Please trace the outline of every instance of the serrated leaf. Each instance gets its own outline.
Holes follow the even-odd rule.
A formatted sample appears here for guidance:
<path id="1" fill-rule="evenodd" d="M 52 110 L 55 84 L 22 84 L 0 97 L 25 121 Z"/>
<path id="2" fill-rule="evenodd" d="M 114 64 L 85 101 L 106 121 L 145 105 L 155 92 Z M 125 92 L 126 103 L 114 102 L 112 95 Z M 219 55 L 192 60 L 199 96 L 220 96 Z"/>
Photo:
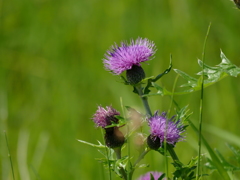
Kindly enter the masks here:
<path id="1" fill-rule="evenodd" d="M 215 83 L 228 76 L 237 77 L 240 73 L 240 68 L 233 64 L 230 60 L 226 58 L 225 54 L 221 51 L 221 52 L 220 56 L 222 60 L 221 63 L 213 67 L 208 65 L 204 63 L 200 60 L 198 60 L 199 67 L 200 66 L 203 70 L 196 74 L 201 76 L 199 78 L 195 78 L 180 70 L 176 69 L 173 69 L 176 73 L 187 81 L 188 82 L 179 86 L 182 87 L 188 88 L 189 89 L 178 92 L 172 92 L 168 91 L 164 88 L 158 86 L 152 82 L 151 81 L 152 84 L 148 86 L 150 87 L 154 87 L 159 91 L 156 93 L 145 93 L 144 97 L 145 96 L 149 96 L 162 95 L 160 96 L 169 95 L 181 95 L 191 93 L 202 89 L 202 74 L 204 77 L 203 82 L 203 86 L 204 88 L 209 86 Z"/>
<path id="2" fill-rule="evenodd" d="M 231 171 L 240 170 L 240 168 L 233 165 L 232 165 L 226 161 L 222 154 L 216 149 L 216 152 L 221 161 L 223 165 L 226 170 Z"/>
<path id="3" fill-rule="evenodd" d="M 147 84 L 143 91 L 144 93 L 144 95 L 146 95 L 150 93 L 151 92 L 150 88 L 154 86 L 153 85 L 152 83 L 157 81 L 162 77 L 170 72 L 172 68 L 172 62 L 170 59 L 170 63 L 168 68 L 162 73 L 158 75 L 154 78 L 152 77 L 148 79 Z"/>
<path id="4" fill-rule="evenodd" d="M 226 73 L 231 76 L 236 77 L 237 77 L 238 74 L 240 74 L 240 68 L 233 64 L 230 60 L 226 58 L 225 54 L 221 51 L 220 58 L 221 56 L 222 61 L 218 66 L 225 70 Z"/>
<path id="5" fill-rule="evenodd" d="M 197 83 L 198 81 L 199 80 L 195 78 L 180 70 L 176 69 L 173 70 L 182 77 L 187 80 L 187 84 L 184 84 L 179 87 L 196 87 L 198 83 Z"/>
<path id="6" fill-rule="evenodd" d="M 116 166 L 119 166 L 125 168 L 128 162 L 129 158 L 129 156 L 126 156 L 122 157 L 122 158 L 117 160 L 116 162 Z"/>
<path id="7" fill-rule="evenodd" d="M 186 106 L 181 109 L 176 111 L 176 112 L 177 115 L 176 120 L 181 120 L 184 124 L 185 122 L 190 116 L 191 114 L 192 116 L 192 111 L 190 114 L 189 112 L 188 105 Z"/>
<path id="8" fill-rule="evenodd" d="M 227 145 L 231 151 L 232 151 L 234 155 L 234 159 L 240 164 L 240 149 L 238 149 L 238 150 L 233 147 L 232 145 L 228 144 Z"/>
<path id="9" fill-rule="evenodd" d="M 168 95 L 172 94 L 169 92 L 164 88 L 163 88 L 157 84 L 153 82 L 152 83 L 153 87 L 157 90 L 157 94 L 162 95 L 162 96 L 165 95 L 170 94 Z"/>

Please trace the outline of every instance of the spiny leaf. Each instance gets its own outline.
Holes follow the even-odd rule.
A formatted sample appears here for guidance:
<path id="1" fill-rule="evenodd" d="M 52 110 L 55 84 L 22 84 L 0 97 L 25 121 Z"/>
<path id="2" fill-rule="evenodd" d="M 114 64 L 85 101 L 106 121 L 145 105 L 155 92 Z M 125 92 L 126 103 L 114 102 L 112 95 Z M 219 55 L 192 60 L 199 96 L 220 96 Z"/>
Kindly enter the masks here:
<path id="1" fill-rule="evenodd" d="M 225 54 L 221 51 L 221 55 L 220 56 L 222 60 L 222 62 L 218 65 L 227 71 L 225 72 L 231 76 L 236 77 L 237 77 L 240 72 L 240 68 L 235 65 L 232 63 L 231 62 L 231 61 L 226 58 Z"/>
<path id="2" fill-rule="evenodd" d="M 218 156 L 220 159 L 225 169 L 231 171 L 240 170 L 240 168 L 233 165 L 232 165 L 226 161 L 222 154 L 216 149 L 216 154 L 217 152 Z"/>
<path id="3" fill-rule="evenodd" d="M 178 92 L 171 92 L 162 87 L 161 87 L 153 82 L 151 82 L 151 86 L 149 85 L 147 86 L 156 88 L 157 92 L 158 93 L 149 93 L 148 95 L 146 92 L 144 96 L 149 96 L 162 95 L 160 96 L 169 95 L 181 95 L 186 94 L 200 90 L 201 90 L 202 75 L 204 75 L 205 79 L 203 81 L 204 88 L 209 86 L 219 81 L 225 77 L 229 76 L 236 77 L 240 74 L 240 68 L 235 65 L 228 59 L 227 58 L 223 52 L 221 50 L 220 56 L 222 60 L 221 63 L 213 67 L 206 64 L 199 60 L 198 61 L 199 66 L 204 70 L 199 72 L 196 74 L 201 76 L 199 78 L 195 78 L 180 70 L 176 69 L 174 69 L 175 72 L 182 77 L 188 82 L 179 86 L 182 87 L 188 88 L 188 89 Z"/>
<path id="4" fill-rule="evenodd" d="M 192 77 L 186 73 L 180 70 L 176 69 L 173 70 L 182 77 L 187 80 L 187 84 L 184 84 L 180 86 L 183 87 L 190 87 L 188 86 L 192 87 L 196 87 L 198 83 L 197 84 L 198 80 L 198 79 Z"/>
<path id="5" fill-rule="evenodd" d="M 238 150 L 233 147 L 232 145 L 228 144 L 227 145 L 233 153 L 234 154 L 234 158 L 240 165 L 240 149 L 238 149 Z"/>

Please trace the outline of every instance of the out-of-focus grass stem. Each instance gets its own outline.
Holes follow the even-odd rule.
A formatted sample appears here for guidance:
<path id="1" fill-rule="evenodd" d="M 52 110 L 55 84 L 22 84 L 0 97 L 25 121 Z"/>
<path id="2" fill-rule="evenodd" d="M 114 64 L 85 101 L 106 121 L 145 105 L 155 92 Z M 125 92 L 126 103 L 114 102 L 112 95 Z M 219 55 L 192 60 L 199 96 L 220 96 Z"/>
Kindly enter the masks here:
<path id="1" fill-rule="evenodd" d="M 12 172 L 13 180 L 15 180 L 15 178 L 13 166 L 11 155 L 9 146 L 7 137 L 6 132 L 7 131 L 4 131 L 5 139 L 6 139 L 6 143 L 8 151 L 8 155 L 10 162 Z"/>

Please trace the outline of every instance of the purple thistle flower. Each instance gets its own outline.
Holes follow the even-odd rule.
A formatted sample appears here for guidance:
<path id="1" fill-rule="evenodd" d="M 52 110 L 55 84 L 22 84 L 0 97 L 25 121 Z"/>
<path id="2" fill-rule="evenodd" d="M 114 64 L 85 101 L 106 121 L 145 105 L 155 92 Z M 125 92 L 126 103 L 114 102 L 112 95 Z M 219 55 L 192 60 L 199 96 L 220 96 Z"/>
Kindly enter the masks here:
<path id="1" fill-rule="evenodd" d="M 182 140 L 183 140 L 184 137 L 181 134 L 186 130 L 182 130 L 184 126 L 180 123 L 179 119 L 178 121 L 174 121 L 174 115 L 171 119 L 167 119 L 166 117 L 166 113 L 164 111 L 161 116 L 158 115 L 158 111 L 156 112 L 155 112 L 154 116 L 150 117 L 148 123 L 150 127 L 152 141 L 154 142 L 156 140 L 160 140 L 160 145 L 161 147 L 165 138 L 167 143 L 173 145 L 174 147 L 176 143 Z"/>
<path id="2" fill-rule="evenodd" d="M 98 108 L 96 112 L 93 116 L 93 118 L 92 118 L 97 127 L 101 127 L 104 128 L 109 125 L 113 124 L 111 123 L 113 122 L 117 123 L 118 121 L 118 119 L 113 116 L 118 115 L 120 115 L 120 113 L 111 106 L 106 106 L 106 108 L 105 110 L 102 106 L 98 106 Z"/>
<path id="3" fill-rule="evenodd" d="M 132 69 L 133 66 L 140 66 L 140 63 L 146 61 L 150 60 L 150 57 L 153 56 L 156 50 L 155 48 L 155 44 L 147 39 L 145 39 L 139 38 L 135 40 L 137 41 L 131 40 L 129 45 L 125 42 L 121 42 L 121 46 L 119 46 L 115 43 L 111 48 L 105 55 L 105 59 L 103 59 L 104 65 L 106 69 L 110 71 L 114 74 L 118 75 L 122 73 L 124 71 Z"/>
<path id="4" fill-rule="evenodd" d="M 153 175 L 154 179 L 154 180 L 158 180 L 158 178 L 163 174 L 160 172 L 155 171 L 151 171 L 149 172 L 148 172 L 145 174 L 139 177 L 137 180 L 151 180 L 151 173 Z"/>
<path id="5" fill-rule="evenodd" d="M 124 144 L 125 140 L 124 136 L 120 130 L 119 131 L 119 127 L 110 127 L 106 128 L 106 126 L 110 125 L 113 123 L 118 123 L 119 120 L 114 116 L 119 115 L 121 114 L 111 106 L 106 106 L 106 108 L 105 110 L 102 106 L 98 106 L 98 108 L 96 112 L 93 116 L 93 118 L 92 118 L 95 123 L 97 127 L 101 127 L 105 129 L 105 135 L 104 137 L 107 147 L 114 149 L 119 148 Z"/>

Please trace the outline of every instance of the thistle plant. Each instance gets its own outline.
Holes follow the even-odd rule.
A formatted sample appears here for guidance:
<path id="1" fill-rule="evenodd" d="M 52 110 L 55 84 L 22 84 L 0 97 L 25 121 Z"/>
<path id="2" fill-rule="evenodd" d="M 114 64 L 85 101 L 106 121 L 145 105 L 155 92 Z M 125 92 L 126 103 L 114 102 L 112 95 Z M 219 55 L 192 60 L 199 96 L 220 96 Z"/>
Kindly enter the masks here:
<path id="1" fill-rule="evenodd" d="M 189 126 L 194 129 L 197 133 L 201 135 L 201 131 L 189 120 L 190 114 L 187 106 L 180 108 L 174 100 L 172 101 L 176 106 L 176 110 L 175 115 L 170 118 L 166 112 L 159 113 L 159 110 L 153 110 L 156 112 L 153 115 L 148 100 L 149 96 L 162 96 L 166 95 L 170 96 L 191 93 L 199 90 L 203 91 L 203 88 L 213 84 L 218 81 L 227 76 L 237 76 L 240 72 L 240 68 L 230 62 L 221 51 L 222 62 L 216 67 L 207 66 L 204 61 L 198 60 L 199 64 L 202 68 L 202 71 L 198 73 L 199 79 L 194 78 L 182 71 L 174 69 L 175 72 L 187 80 L 187 84 L 181 85 L 188 88 L 179 92 L 171 92 L 164 88 L 159 86 L 156 82 L 171 71 L 172 67 L 172 61 L 166 70 L 155 77 L 147 77 L 141 64 L 152 59 L 156 51 L 156 47 L 154 43 L 146 38 L 138 38 L 135 41 L 131 40 L 129 44 L 125 41 L 119 45 L 115 44 L 108 50 L 103 61 L 105 69 L 115 75 L 119 75 L 125 85 L 129 85 L 133 87 L 133 92 L 137 94 L 142 101 L 145 112 L 139 112 L 135 109 L 129 106 L 125 106 L 130 115 L 123 115 L 111 106 L 103 107 L 99 105 L 92 118 L 96 126 L 103 129 L 104 142 L 98 144 L 94 144 L 80 140 L 79 141 L 99 149 L 105 149 L 105 151 L 99 151 L 105 156 L 100 161 L 110 172 L 113 171 L 121 178 L 127 180 L 132 180 L 135 170 L 140 167 L 139 163 L 144 157 L 152 151 L 158 151 L 161 158 L 171 158 L 171 163 L 176 170 L 172 173 L 151 171 L 139 177 L 138 180 L 151 180 L 180 179 L 184 180 L 199 179 L 207 174 L 196 172 L 197 166 L 199 170 L 201 158 L 201 154 L 196 157 L 192 157 L 187 165 L 183 163 L 175 151 L 175 146 L 182 146 L 178 143 L 182 141 L 187 141 L 187 127 Z M 204 137 L 200 136 L 200 141 L 203 141 L 215 163 L 214 165 L 224 179 L 229 179 L 228 175 L 218 157 L 210 147 Z M 127 153 L 122 156 L 122 151 L 132 143 L 129 139 L 132 137 L 136 138 L 136 141 L 132 146 L 136 146 L 134 156 L 137 157 L 134 162 L 131 155 Z M 147 132 L 142 132 L 143 126 L 149 126 Z M 156 89 L 158 93 L 151 93 L 152 89 Z M 125 133 L 120 129 L 126 127 Z M 111 172 L 109 178 L 111 180 Z"/>

